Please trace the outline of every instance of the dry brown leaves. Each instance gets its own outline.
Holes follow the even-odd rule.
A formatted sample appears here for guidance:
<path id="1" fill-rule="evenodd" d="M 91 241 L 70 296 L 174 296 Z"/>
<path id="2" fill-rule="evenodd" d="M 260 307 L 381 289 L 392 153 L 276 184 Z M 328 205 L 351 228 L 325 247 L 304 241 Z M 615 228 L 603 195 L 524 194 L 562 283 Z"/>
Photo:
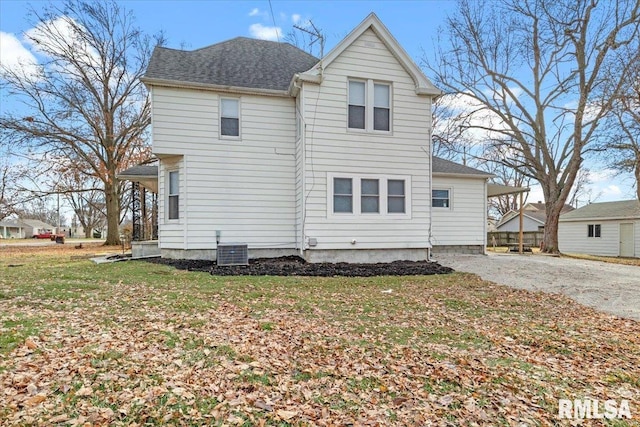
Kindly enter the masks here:
<path id="1" fill-rule="evenodd" d="M 328 299 L 318 294 L 319 304 L 309 311 L 301 310 L 295 293 L 272 299 L 270 308 L 238 302 L 228 295 L 203 295 L 187 292 L 183 298 L 216 298 L 219 302 L 215 310 L 178 310 L 149 303 L 144 296 L 159 289 L 121 281 L 112 285 L 112 301 L 47 301 L 25 298 L 0 300 L 1 320 L 35 316 L 47 319 L 45 328 L 10 353 L 0 357 L 0 420 L 7 425 L 133 425 L 156 424 L 193 425 L 373 425 L 483 425 L 556 425 L 559 398 L 629 399 L 636 418 L 626 425 L 637 423 L 640 412 L 640 327 L 637 322 L 613 318 L 578 305 L 563 297 L 513 290 L 481 281 L 474 276 L 459 274 L 449 287 L 430 288 L 427 278 L 407 278 L 391 293 L 382 293 L 386 286 L 348 282 L 361 287 L 357 292 L 333 292 Z M 314 296 L 312 287 L 297 297 Z M 190 273 L 181 273 L 186 281 Z"/>

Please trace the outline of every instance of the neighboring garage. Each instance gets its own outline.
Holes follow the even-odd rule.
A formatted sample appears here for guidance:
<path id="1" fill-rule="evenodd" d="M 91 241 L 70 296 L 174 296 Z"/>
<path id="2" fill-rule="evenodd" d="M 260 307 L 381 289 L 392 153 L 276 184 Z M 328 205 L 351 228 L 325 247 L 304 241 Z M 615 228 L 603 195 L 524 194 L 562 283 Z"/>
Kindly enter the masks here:
<path id="1" fill-rule="evenodd" d="M 622 201 L 590 204 L 560 216 L 558 230 L 559 248 L 560 252 L 605 256 L 640 257 L 640 201 L 636 200 Z"/>

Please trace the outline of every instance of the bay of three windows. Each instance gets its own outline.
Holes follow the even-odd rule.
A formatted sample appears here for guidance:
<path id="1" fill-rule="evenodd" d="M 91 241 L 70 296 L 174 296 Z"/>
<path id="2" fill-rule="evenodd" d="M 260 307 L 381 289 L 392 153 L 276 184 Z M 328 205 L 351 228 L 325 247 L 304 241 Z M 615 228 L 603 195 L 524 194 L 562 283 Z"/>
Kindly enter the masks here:
<path id="1" fill-rule="evenodd" d="M 333 177 L 333 213 L 340 214 L 406 214 L 406 180 L 399 179 L 357 178 Z"/>

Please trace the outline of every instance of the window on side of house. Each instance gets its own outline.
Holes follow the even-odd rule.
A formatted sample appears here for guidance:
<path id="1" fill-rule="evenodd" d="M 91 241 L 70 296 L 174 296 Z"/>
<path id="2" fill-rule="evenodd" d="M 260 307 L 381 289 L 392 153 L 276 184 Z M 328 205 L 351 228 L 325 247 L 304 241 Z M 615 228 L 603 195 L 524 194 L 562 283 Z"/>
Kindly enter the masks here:
<path id="1" fill-rule="evenodd" d="M 366 121 L 366 82 L 350 80 L 348 90 L 349 94 L 348 119 L 348 127 L 352 129 L 365 129 Z"/>
<path id="2" fill-rule="evenodd" d="M 350 178 L 334 178 L 333 187 L 334 187 L 333 204 L 333 209 L 334 213 L 353 213 L 353 180 Z"/>
<path id="3" fill-rule="evenodd" d="M 432 189 L 432 207 L 441 208 L 450 208 L 450 197 L 448 189 Z"/>
<path id="4" fill-rule="evenodd" d="M 380 84 L 376 83 L 374 86 L 374 116 L 373 120 L 374 124 L 374 130 L 385 131 L 390 131 L 390 86 L 387 84 Z"/>
<path id="5" fill-rule="evenodd" d="M 406 213 L 405 200 L 406 200 L 405 185 L 405 180 L 393 180 L 391 179 L 387 181 L 387 213 Z"/>
<path id="6" fill-rule="evenodd" d="M 380 201 L 379 196 L 380 192 L 379 179 L 361 179 L 361 213 L 380 213 Z"/>
<path id="7" fill-rule="evenodd" d="M 236 137 L 240 137 L 240 116 L 239 99 L 231 98 L 221 98 L 220 107 L 220 130 L 221 136 Z"/>
<path id="8" fill-rule="evenodd" d="M 601 224 L 588 224 L 588 237 L 593 237 L 597 238 L 601 237 Z"/>
<path id="9" fill-rule="evenodd" d="M 168 188 L 169 188 L 168 195 L 168 219 L 170 220 L 179 219 L 179 175 L 178 171 L 169 171 Z"/>

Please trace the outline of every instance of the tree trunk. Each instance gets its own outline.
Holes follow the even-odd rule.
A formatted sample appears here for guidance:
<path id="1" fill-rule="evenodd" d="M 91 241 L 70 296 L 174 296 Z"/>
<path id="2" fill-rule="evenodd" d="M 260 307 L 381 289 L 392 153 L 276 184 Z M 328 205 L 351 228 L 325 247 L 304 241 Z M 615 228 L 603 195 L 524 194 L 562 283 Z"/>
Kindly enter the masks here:
<path id="1" fill-rule="evenodd" d="M 546 202 L 546 220 L 544 230 L 544 243 L 543 252 L 550 253 L 556 254 L 560 252 L 558 241 L 558 232 L 559 216 L 564 206 L 565 200 L 560 198 L 554 202 Z"/>
<path id="2" fill-rule="evenodd" d="M 636 183 L 635 181 L 636 187 L 636 195 L 638 200 L 640 201 L 640 156 L 638 156 L 638 159 L 636 163 L 634 173 L 635 171 L 635 177 Z"/>
<path id="3" fill-rule="evenodd" d="M 105 183 L 106 207 L 107 213 L 107 235 L 105 245 L 120 245 L 121 243 L 120 239 L 119 222 L 120 211 L 119 206 L 118 187 L 114 176 L 113 180 L 109 179 L 107 183 Z"/>
<path id="4" fill-rule="evenodd" d="M 93 229 L 89 227 L 84 227 L 84 231 L 85 237 L 86 238 L 88 239 L 93 237 Z"/>

